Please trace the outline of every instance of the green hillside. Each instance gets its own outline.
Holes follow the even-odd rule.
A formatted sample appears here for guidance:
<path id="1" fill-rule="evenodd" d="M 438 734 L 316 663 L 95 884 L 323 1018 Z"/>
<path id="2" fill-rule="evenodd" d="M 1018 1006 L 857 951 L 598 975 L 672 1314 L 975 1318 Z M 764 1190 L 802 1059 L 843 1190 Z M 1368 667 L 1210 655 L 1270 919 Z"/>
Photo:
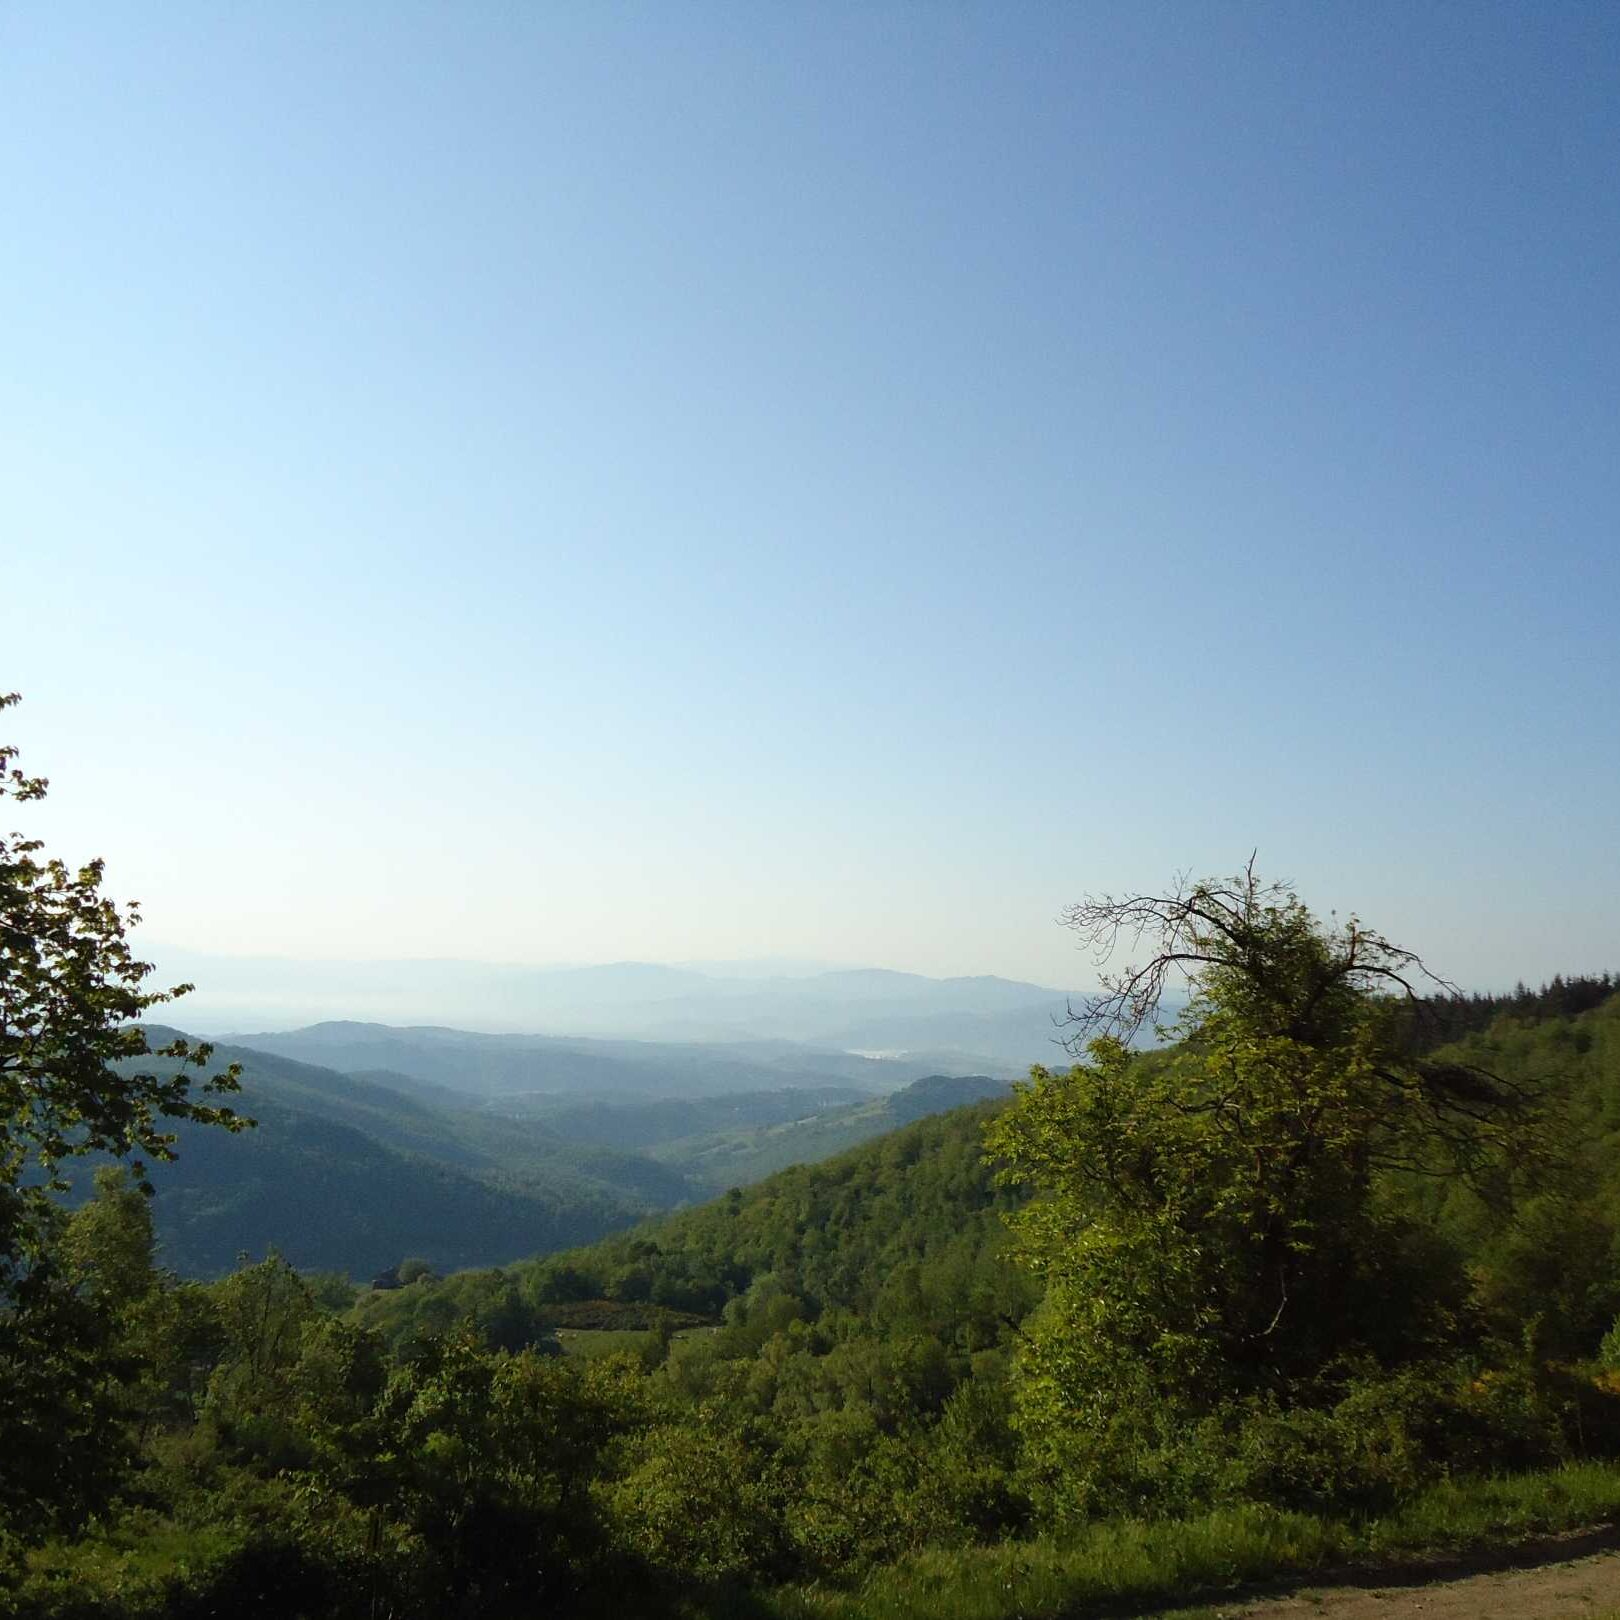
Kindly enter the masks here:
<path id="1" fill-rule="evenodd" d="M 153 1170 L 160 1263 L 188 1277 L 210 1277 L 229 1271 L 244 1253 L 262 1254 L 272 1247 L 300 1269 L 345 1271 L 367 1277 L 409 1255 L 423 1255 L 440 1269 L 477 1265 L 587 1240 L 636 1218 L 631 1200 L 587 1181 L 559 1177 L 547 1184 L 532 1176 L 503 1185 L 456 1168 L 444 1159 L 390 1149 L 362 1130 L 258 1097 L 251 1102 L 259 1128 L 236 1137 L 183 1129 L 178 1161 Z"/>
<path id="2" fill-rule="evenodd" d="M 1022 1191 L 996 1185 L 983 1148 L 983 1128 L 1001 1105 L 988 1101 L 894 1128 L 903 1094 L 793 1124 L 733 1134 L 762 1159 L 772 1137 L 798 1143 L 796 1165 L 703 1205 L 660 1217 L 582 1247 L 509 1269 L 540 1304 L 590 1296 L 717 1315 L 762 1277 L 819 1309 L 883 1315 L 878 1302 L 903 1292 L 927 1302 L 922 1316 L 946 1340 L 978 1341 L 993 1318 L 999 1338 L 1033 1298 L 1026 1278 L 1006 1261 L 1002 1214 L 1025 1201 Z M 1393 1195 L 1508 1272 L 1528 1259 L 1527 1232 L 1552 1219 L 1607 1222 L 1620 1233 L 1620 994 L 1574 1016 L 1522 1017 L 1498 1013 L 1489 1029 L 1438 1050 L 1560 1096 L 1575 1168 L 1564 1184 L 1514 1205 L 1493 1209 L 1476 1191 L 1404 1180 Z M 1595 1282 L 1571 1329 L 1592 1339 L 1620 1310 L 1619 1268 L 1611 1281 Z M 878 1135 L 819 1162 L 810 1162 L 810 1143 L 834 1141 L 841 1130 Z M 1610 1267 L 1606 1243 L 1586 1250 L 1598 1271 Z M 1581 1255 L 1543 1253 L 1540 1258 L 1566 1266 Z M 690 1155 L 690 1145 L 678 1141 L 657 1151 Z M 987 1314 L 984 1297 L 999 1300 Z"/>
<path id="3" fill-rule="evenodd" d="M 216 1047 L 216 1060 L 242 1065 L 241 1110 L 260 1121 L 256 1130 L 233 1136 L 183 1127 L 179 1158 L 155 1169 L 157 1226 L 164 1263 L 187 1276 L 217 1276 L 246 1254 L 276 1248 L 297 1266 L 369 1277 L 409 1255 L 424 1258 L 438 1271 L 495 1264 L 580 1243 L 792 1163 L 813 1161 L 887 1130 L 920 1111 L 935 1110 L 1001 1085 L 984 1079 L 934 1077 L 887 1097 L 851 1103 L 847 1087 L 732 1094 L 709 1098 L 584 1102 L 572 1097 L 478 1099 L 388 1070 L 355 1076 L 254 1049 L 225 1045 Z M 90 1186 L 87 1166 L 77 1177 L 82 1195 Z M 177 1033 L 153 1027 L 154 1042 Z"/>
<path id="4" fill-rule="evenodd" d="M 978 1349 L 1000 1337 L 999 1317 L 1030 1299 L 1027 1284 L 1005 1261 L 1002 1213 L 1022 1200 L 1018 1194 L 995 1186 L 983 1153 L 983 1125 L 997 1105 L 983 1103 L 916 1122 L 820 1164 L 796 1166 L 705 1205 L 643 1224 L 630 1232 L 517 1269 L 530 1296 L 542 1303 L 586 1296 L 653 1303 L 713 1315 L 768 1277 L 773 1293 L 791 1295 L 813 1313 L 837 1310 L 884 1318 L 887 1301 L 903 1296 L 941 1336 Z"/>
<path id="5" fill-rule="evenodd" d="M 988 1097 L 1006 1094 L 1007 1083 L 984 1076 L 926 1076 L 886 1097 L 790 1113 L 779 1121 L 679 1137 L 653 1146 L 652 1155 L 711 1192 L 747 1185 L 790 1165 L 816 1163 L 917 1119 Z"/>
<path id="6" fill-rule="evenodd" d="M 177 1160 L 154 1167 L 155 1210 L 162 1262 L 187 1276 L 214 1276 L 232 1267 L 243 1252 L 261 1254 L 273 1246 L 297 1266 L 370 1276 L 408 1255 L 420 1255 L 441 1270 L 488 1264 L 584 1241 L 691 1198 L 694 1189 L 679 1173 L 638 1154 L 567 1142 L 536 1122 L 497 1119 L 466 1107 L 441 1107 L 442 1093 L 405 1091 L 248 1048 L 220 1046 L 216 1058 L 242 1065 L 241 1110 L 258 1120 L 257 1128 L 234 1136 L 182 1126 Z M 154 1042 L 176 1032 L 153 1028 Z M 87 1168 L 77 1182 L 88 1189 Z"/>

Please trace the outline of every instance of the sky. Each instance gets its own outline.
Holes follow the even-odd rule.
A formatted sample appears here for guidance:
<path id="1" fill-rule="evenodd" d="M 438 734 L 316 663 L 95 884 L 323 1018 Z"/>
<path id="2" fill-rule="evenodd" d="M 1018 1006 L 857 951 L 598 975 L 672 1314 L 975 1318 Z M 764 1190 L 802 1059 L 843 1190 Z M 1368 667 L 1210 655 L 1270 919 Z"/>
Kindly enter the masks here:
<path id="1" fill-rule="evenodd" d="M 535 963 L 787 956 L 1088 986 L 1096 972 L 1055 919 L 1068 902 L 1257 862 L 1321 911 L 1353 912 L 1473 988 L 1620 964 L 1620 8 L 1605 4 L 803 4 L 12 4 L 0 14 L 0 688 L 25 694 L 0 724 L 53 791 L 8 818 L 68 857 L 104 856 L 110 893 L 143 901 L 145 948 L 322 958 L 454 958 Z"/>

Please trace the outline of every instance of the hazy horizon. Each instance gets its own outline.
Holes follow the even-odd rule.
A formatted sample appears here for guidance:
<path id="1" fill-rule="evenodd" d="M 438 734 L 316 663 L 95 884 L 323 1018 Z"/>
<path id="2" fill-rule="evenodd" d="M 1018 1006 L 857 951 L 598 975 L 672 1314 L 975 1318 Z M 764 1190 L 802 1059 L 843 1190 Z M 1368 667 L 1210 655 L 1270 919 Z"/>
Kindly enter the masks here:
<path id="1" fill-rule="evenodd" d="M 305 955 L 289 952 L 195 951 L 179 942 L 149 940 L 136 934 L 133 943 L 161 969 L 164 960 L 176 958 L 238 962 L 272 961 L 307 966 L 335 965 L 375 967 L 448 965 L 505 971 L 560 974 L 600 968 L 649 966 L 689 971 L 717 978 L 801 980 L 829 974 L 875 972 L 944 981 L 989 978 L 1003 979 L 1058 993 L 1090 994 L 1099 988 L 1098 972 L 1087 955 L 1077 951 L 1074 959 L 1083 966 L 1068 985 L 1003 973 L 936 974 L 880 962 L 834 961 L 787 957 L 669 960 L 627 957 L 589 961 L 529 961 L 471 956 Z M 1535 987 L 1558 975 L 1567 977 L 1616 971 L 1612 961 L 1568 963 L 1543 975 L 1515 975 L 1511 978 L 1451 983 L 1463 995 L 1504 993 L 1521 983 Z M 1120 951 L 1101 969 L 1104 973 L 1144 954 Z"/>
<path id="2" fill-rule="evenodd" d="M 1021 1013 L 1040 1006 L 1080 1005 L 1099 988 L 1094 980 L 1062 986 L 993 976 L 932 977 L 868 964 L 823 964 L 785 959 L 737 962 L 527 964 L 459 958 L 319 958 L 201 953 L 153 943 L 154 984 L 190 980 L 197 987 L 156 1019 L 211 1038 L 286 1031 L 331 1021 L 402 1027 L 446 1027 L 480 1033 L 711 1043 L 778 1038 L 871 1053 L 858 1036 L 846 1041 L 817 1034 L 735 1026 L 716 1014 L 729 997 L 732 1011 L 754 997 L 756 1012 L 774 996 L 812 996 L 858 1020 L 862 1006 L 849 981 L 881 997 L 892 980 L 891 1002 L 919 1020 L 910 1037 L 885 1050 L 972 1048 L 972 1037 L 942 1022 L 935 1041 L 926 1019 L 1004 1003 L 1009 989 L 1018 994 Z M 1170 1022 L 1185 998 L 1186 982 L 1173 977 L 1166 991 L 1164 1019 Z M 1464 993 L 1509 991 L 1511 984 L 1457 986 Z M 944 989 L 955 993 L 948 1004 L 928 996 Z M 583 995 L 567 993 L 581 979 L 592 986 Z M 645 971 L 659 976 L 651 985 L 639 981 Z M 778 1001 L 765 1024 L 783 1015 Z M 706 989 L 723 999 L 704 1004 Z"/>
<path id="3" fill-rule="evenodd" d="M 143 901 L 149 935 L 201 953 L 341 960 L 448 958 L 511 963 L 795 959 L 1085 986 L 1097 970 L 1054 919 L 1072 901 L 1260 863 L 1322 914 L 1353 912 L 1470 989 L 1620 966 L 1620 635 L 1620 8 L 1587 6 L 989 5 L 854 8 L 132 5 L 11 6 L 0 15 L 0 193 L 17 250 L 0 260 L 10 343 L 0 378 L 1 689 L 25 694 L 2 728 L 53 791 L 11 819 L 69 861 L 105 856 L 109 894 Z"/>
<path id="4" fill-rule="evenodd" d="M 155 1019 L 207 1037 L 244 1037 L 329 1022 L 402 1027 L 445 1027 L 492 1034 L 523 1034 L 706 1044 L 781 1040 L 847 1051 L 949 1050 L 997 1055 L 1028 1046 L 1026 1062 L 1040 1059 L 1051 1017 L 1085 992 L 992 977 L 940 979 L 869 967 L 809 968 L 799 973 L 750 971 L 761 964 L 714 963 L 709 972 L 692 964 L 613 963 L 548 966 L 438 959 L 352 960 L 200 954 L 161 946 L 152 951 L 157 983 L 192 982 L 196 990 L 162 1009 Z"/>

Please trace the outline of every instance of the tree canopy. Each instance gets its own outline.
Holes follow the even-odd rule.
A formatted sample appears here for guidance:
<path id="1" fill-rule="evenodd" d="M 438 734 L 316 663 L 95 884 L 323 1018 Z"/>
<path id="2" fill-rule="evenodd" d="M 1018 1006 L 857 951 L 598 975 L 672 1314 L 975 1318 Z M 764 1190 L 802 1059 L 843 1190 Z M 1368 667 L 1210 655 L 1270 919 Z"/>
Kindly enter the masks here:
<path id="1" fill-rule="evenodd" d="M 46 856 L 41 840 L 15 833 L 0 837 L 0 1268 L 13 1275 L 38 1255 L 63 1160 L 93 1152 L 130 1158 L 137 1183 L 145 1188 L 145 1160 L 171 1157 L 173 1122 L 192 1120 L 237 1129 L 248 1123 L 229 1107 L 198 1099 L 237 1089 L 234 1065 L 210 1076 L 194 1090 L 211 1048 L 178 1038 L 152 1051 L 139 1021 L 148 1010 L 186 993 L 191 985 L 146 989 L 153 965 L 136 958 L 126 935 L 140 918 L 136 903 L 121 907 L 102 892 L 103 862 L 97 858 L 75 868 L 59 857 Z M 48 779 L 23 774 L 14 746 L 0 745 L 0 796 L 22 804 L 44 798 Z M 169 1072 L 128 1072 L 128 1060 L 165 1058 Z M 0 711 L 20 701 L 14 692 L 0 696 Z"/>
<path id="2" fill-rule="evenodd" d="M 1530 1091 L 1464 1059 L 1413 1056 L 1397 1014 L 1429 976 L 1418 958 L 1359 922 L 1322 924 L 1286 885 L 1262 883 L 1251 867 L 1233 879 L 1181 885 L 1165 896 L 1102 897 L 1072 908 L 1067 919 L 1104 958 L 1124 938 L 1151 944 L 1151 958 L 1105 978 L 1103 994 L 1077 1015 L 1086 1056 L 1066 1074 L 1038 1068 L 987 1136 L 1004 1178 L 1037 1194 L 1013 1219 L 1025 1263 L 1046 1281 L 1046 1300 L 1021 1341 L 1021 1416 L 1029 1446 L 1084 1511 L 1098 1491 L 1140 1475 L 1141 1495 L 1161 1489 L 1145 1475 L 1185 1470 L 1184 1437 L 1205 1419 L 1252 1431 L 1256 1405 L 1283 1410 L 1332 1405 L 1360 1369 L 1390 1370 L 1449 1352 L 1467 1288 L 1462 1266 L 1390 1194 L 1401 1176 L 1484 1179 L 1510 1149 L 1522 1163 L 1543 1156 L 1542 1118 Z M 1122 1040 L 1157 1016 L 1160 999 L 1176 971 L 1186 975 L 1192 996 L 1168 1050 L 1133 1053 Z"/>

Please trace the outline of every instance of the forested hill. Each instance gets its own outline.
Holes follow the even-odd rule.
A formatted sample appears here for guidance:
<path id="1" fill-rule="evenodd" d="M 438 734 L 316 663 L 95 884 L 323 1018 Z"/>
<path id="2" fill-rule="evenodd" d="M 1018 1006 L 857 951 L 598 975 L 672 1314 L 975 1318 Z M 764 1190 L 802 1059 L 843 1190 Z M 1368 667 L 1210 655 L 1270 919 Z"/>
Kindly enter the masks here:
<path id="1" fill-rule="evenodd" d="M 796 1166 L 701 1206 L 658 1217 L 584 1247 L 527 1262 L 506 1272 L 539 1310 L 587 1300 L 652 1305 L 763 1324 L 766 1306 L 780 1321 L 851 1312 L 878 1338 L 902 1321 L 964 1351 L 1001 1341 L 1034 1299 L 1032 1284 L 1006 1261 L 1002 1214 L 1023 1201 L 1018 1191 L 996 1186 L 984 1158 L 983 1127 L 1003 1104 L 989 1100 L 922 1120 L 818 1164 Z M 1532 1082 L 1563 1102 L 1584 1197 L 1529 1204 L 1510 1218 L 1486 1210 L 1461 1188 L 1418 1186 L 1407 1194 L 1449 1241 L 1479 1255 L 1480 1273 L 1501 1300 L 1535 1289 L 1532 1273 L 1547 1243 L 1572 1243 L 1590 1254 L 1589 1276 L 1562 1309 L 1557 1333 L 1586 1353 L 1620 1306 L 1620 1278 L 1608 1276 L 1609 1231 L 1620 1240 L 1620 994 L 1576 1016 L 1524 1019 L 1503 1015 L 1454 1049 L 1473 1062 L 1516 1081 Z"/>
<path id="2" fill-rule="evenodd" d="M 246 1048 L 218 1046 L 215 1059 L 243 1065 L 239 1111 L 257 1120 L 257 1128 L 234 1134 L 182 1125 L 176 1161 L 153 1166 L 154 1212 L 163 1264 L 192 1277 L 228 1271 L 243 1252 L 259 1255 L 273 1247 L 299 1268 L 372 1275 L 408 1256 L 422 1256 L 442 1270 L 496 1263 L 585 1241 L 690 1198 L 694 1191 L 679 1173 L 642 1155 L 563 1141 L 538 1122 L 494 1118 L 335 1071 Z M 179 1032 L 151 1026 L 148 1038 L 157 1045 Z M 82 1192 L 88 1189 L 90 1162 L 75 1177 Z"/>
<path id="3" fill-rule="evenodd" d="M 848 1087 L 724 1094 L 718 1097 L 640 1102 L 620 1096 L 589 1104 L 572 1097 L 479 1099 L 384 1070 L 358 1076 L 240 1046 L 219 1045 L 214 1058 L 242 1065 L 239 1110 L 259 1123 L 239 1135 L 183 1126 L 177 1161 L 154 1167 L 155 1213 L 163 1263 L 187 1276 L 211 1276 L 272 1247 L 301 1269 L 342 1271 L 364 1280 L 411 1256 L 444 1271 L 505 1263 L 589 1241 L 657 1211 L 689 1204 L 789 1163 L 810 1161 L 959 1101 L 1004 1090 L 1004 1083 L 984 1077 L 931 1076 L 878 1099 Z M 179 1033 L 153 1025 L 147 1036 L 156 1045 Z M 81 1193 L 89 1191 L 90 1164 L 76 1176 Z"/>
<path id="4" fill-rule="evenodd" d="M 1001 1103 L 986 1102 L 927 1118 L 823 1163 L 789 1168 L 750 1188 L 529 1266 L 527 1290 L 540 1303 L 595 1297 L 715 1314 L 731 1299 L 765 1287 L 811 1316 L 830 1310 L 852 1312 L 877 1324 L 903 1319 L 969 1351 L 1001 1338 L 1007 1316 L 1020 1316 L 1032 1299 L 1028 1282 L 1005 1262 L 1003 1213 L 1023 1198 L 995 1185 L 984 1157 L 983 1127 Z"/>
<path id="5" fill-rule="evenodd" d="M 988 1076 L 933 1075 L 925 1077 L 882 1098 L 813 1107 L 800 1106 L 773 1120 L 666 1140 L 652 1149 L 653 1155 L 705 1189 L 708 1196 L 735 1186 L 746 1186 L 789 1166 L 819 1162 L 917 1120 L 975 1102 L 1008 1095 L 1010 1083 Z M 615 1124 L 614 1112 L 604 1110 L 606 1124 Z M 798 1095 L 810 1101 L 810 1093 L 776 1095 Z"/>
<path id="6" fill-rule="evenodd" d="M 1487 1031 L 1502 1018 L 1521 1023 L 1553 1019 L 1569 1019 L 1599 1008 L 1620 989 L 1620 978 L 1606 972 L 1600 975 L 1558 975 L 1534 990 L 1521 982 L 1511 991 L 1423 997 L 1414 1007 L 1411 1022 L 1411 1045 L 1420 1049 L 1429 1049 Z"/>

